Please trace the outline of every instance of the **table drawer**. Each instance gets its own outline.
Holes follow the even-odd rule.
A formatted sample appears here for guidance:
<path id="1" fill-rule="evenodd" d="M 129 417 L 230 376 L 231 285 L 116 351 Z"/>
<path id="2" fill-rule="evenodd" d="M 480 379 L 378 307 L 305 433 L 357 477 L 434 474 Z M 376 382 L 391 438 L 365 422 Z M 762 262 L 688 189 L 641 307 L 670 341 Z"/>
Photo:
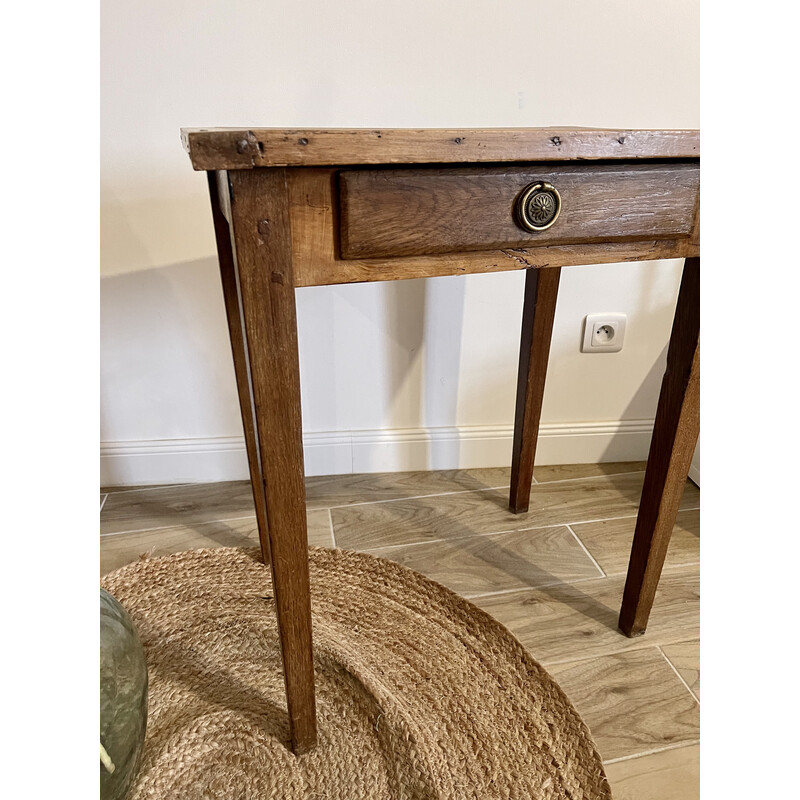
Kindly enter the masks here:
<path id="1" fill-rule="evenodd" d="M 684 162 L 553 165 L 510 167 L 424 168 L 344 170 L 339 175 L 339 238 L 341 258 L 349 259 L 402 256 L 567 244 L 686 238 L 692 234 L 699 191 L 699 161 Z"/>

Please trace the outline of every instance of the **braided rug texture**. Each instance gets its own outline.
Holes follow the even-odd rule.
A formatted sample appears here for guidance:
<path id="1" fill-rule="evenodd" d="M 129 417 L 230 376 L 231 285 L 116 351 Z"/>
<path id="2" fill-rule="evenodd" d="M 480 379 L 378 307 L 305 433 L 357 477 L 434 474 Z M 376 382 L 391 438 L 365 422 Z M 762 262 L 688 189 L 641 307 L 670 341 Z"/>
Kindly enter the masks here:
<path id="1" fill-rule="evenodd" d="M 526 800 L 591 800 L 611 797 L 599 756 L 585 725 L 560 688 L 502 625 L 454 593 L 405 567 L 365 554 L 311 547 L 310 560 L 319 742 L 314 752 L 296 757 L 287 748 L 289 736 L 271 578 L 257 549 L 225 548 L 192 551 L 136 562 L 107 575 L 101 583 L 131 614 L 145 648 L 149 673 L 149 715 L 141 769 L 128 800 L 161 799 L 290 800 Z"/>

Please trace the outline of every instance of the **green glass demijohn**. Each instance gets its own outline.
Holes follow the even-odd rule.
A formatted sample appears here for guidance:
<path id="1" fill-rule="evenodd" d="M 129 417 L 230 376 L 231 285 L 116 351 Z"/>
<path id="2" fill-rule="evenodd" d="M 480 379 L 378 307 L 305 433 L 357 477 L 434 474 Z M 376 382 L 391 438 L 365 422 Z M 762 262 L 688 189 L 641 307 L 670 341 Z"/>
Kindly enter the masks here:
<path id="1" fill-rule="evenodd" d="M 132 785 L 140 760 L 147 721 L 147 690 L 148 680 L 145 656 L 140 640 L 129 614 L 113 596 L 101 588 L 100 597 L 100 800 L 122 800 Z"/>

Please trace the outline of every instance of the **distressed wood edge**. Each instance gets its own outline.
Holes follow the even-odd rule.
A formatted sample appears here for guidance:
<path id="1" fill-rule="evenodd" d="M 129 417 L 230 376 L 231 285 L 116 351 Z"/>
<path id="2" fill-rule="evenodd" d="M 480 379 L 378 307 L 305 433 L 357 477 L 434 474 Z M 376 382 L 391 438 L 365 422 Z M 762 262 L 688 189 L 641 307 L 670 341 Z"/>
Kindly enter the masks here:
<path id="1" fill-rule="evenodd" d="M 296 263 L 296 286 L 320 286 L 461 275 L 497 273 L 534 268 L 539 269 L 686 258 L 699 255 L 699 246 L 685 239 L 627 242 L 616 245 L 561 245 L 537 248 L 474 252 L 457 255 L 448 254 L 386 259 L 337 260 L 311 272 Z"/>
<path id="2" fill-rule="evenodd" d="M 653 130 L 549 127 L 543 128 L 448 129 L 331 129 L 327 130 L 262 128 L 181 128 L 181 139 L 195 170 L 252 169 L 259 167 L 434 163 L 479 163 L 483 162 L 669 158 L 698 158 L 700 154 L 700 131 L 695 129 Z"/>
<path id="3" fill-rule="evenodd" d="M 695 247 L 696 251 L 691 253 L 690 256 L 699 256 L 700 234 L 700 220 L 701 198 L 701 190 L 699 185 L 698 188 L 695 204 L 693 225 L 690 237 L 690 243 Z"/>

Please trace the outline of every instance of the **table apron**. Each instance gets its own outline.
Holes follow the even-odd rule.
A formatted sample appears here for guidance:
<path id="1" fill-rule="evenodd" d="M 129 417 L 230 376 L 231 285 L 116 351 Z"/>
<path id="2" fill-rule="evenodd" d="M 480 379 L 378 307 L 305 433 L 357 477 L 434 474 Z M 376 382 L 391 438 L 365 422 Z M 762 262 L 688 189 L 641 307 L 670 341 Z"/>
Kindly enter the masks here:
<path id="1" fill-rule="evenodd" d="M 529 167 L 383 170 L 346 170 L 335 168 L 298 168 L 287 170 L 295 282 L 298 287 L 496 272 L 523 269 L 691 257 L 699 254 L 699 162 L 647 165 L 586 165 L 571 165 L 542 169 Z M 520 229 L 511 217 L 514 198 L 532 180 L 549 178 L 562 186 L 562 214 L 552 231 L 528 234 Z M 376 173 L 390 173 L 384 205 L 373 204 L 373 219 L 367 214 L 372 197 L 368 191 L 344 208 L 339 202 L 342 183 L 372 192 Z M 489 185 L 492 189 L 485 202 L 459 203 L 468 222 L 448 227 L 447 220 L 453 220 L 454 198 Z M 356 234 L 373 237 L 358 246 L 372 253 L 374 248 L 388 255 L 342 257 L 343 225 L 347 225 L 350 247 Z M 406 193 L 405 181 L 417 182 L 423 177 L 433 181 L 431 192 Z M 436 204 L 446 210 L 437 217 L 425 209 L 432 192 Z M 381 226 L 393 214 L 399 218 L 393 229 Z M 464 190 L 462 175 L 472 173 L 471 186 Z M 356 222 L 352 214 L 357 206 L 361 210 Z"/>

